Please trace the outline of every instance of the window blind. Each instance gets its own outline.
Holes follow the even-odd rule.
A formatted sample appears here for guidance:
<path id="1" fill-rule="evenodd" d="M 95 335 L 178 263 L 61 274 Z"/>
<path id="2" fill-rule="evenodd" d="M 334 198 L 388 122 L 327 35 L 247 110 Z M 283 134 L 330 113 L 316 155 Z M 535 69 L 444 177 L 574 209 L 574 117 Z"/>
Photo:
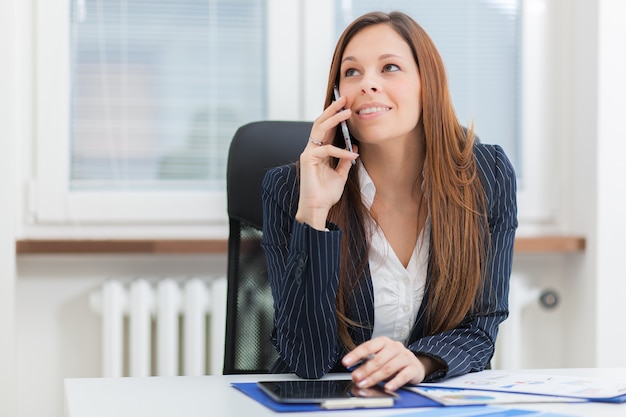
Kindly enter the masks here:
<path id="1" fill-rule="evenodd" d="M 70 182 L 72 190 L 225 190 L 226 159 L 231 138 L 241 124 L 266 118 L 266 54 L 265 1 L 256 0 L 73 0 L 71 10 L 70 46 L 71 66 L 71 149 Z"/>
<path id="2" fill-rule="evenodd" d="M 473 121 L 476 133 L 483 142 L 501 144 L 516 167 L 517 175 L 521 176 L 520 130 L 518 124 L 520 117 L 520 66 L 521 44 L 520 23 L 521 10 L 520 0 L 383 0 L 336 0 L 336 19 L 337 37 L 352 20 L 365 13 L 377 10 L 386 11 L 399 10 L 405 12 L 415 19 L 430 35 L 442 56 L 445 64 L 452 98 L 460 122 L 467 126 Z"/>

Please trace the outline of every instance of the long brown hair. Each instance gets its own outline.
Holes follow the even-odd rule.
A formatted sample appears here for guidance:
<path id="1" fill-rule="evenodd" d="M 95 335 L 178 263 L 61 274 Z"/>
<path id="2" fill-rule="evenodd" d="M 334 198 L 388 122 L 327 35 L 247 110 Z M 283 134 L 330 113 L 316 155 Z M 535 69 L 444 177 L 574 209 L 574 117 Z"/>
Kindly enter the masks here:
<path id="1" fill-rule="evenodd" d="M 331 103 L 333 86 L 338 83 L 341 59 L 347 45 L 353 37 L 363 29 L 372 25 L 385 24 L 393 28 L 408 44 L 416 61 L 422 84 L 421 95 L 422 111 L 421 120 L 423 124 L 425 141 L 424 182 L 424 193 L 431 220 L 431 228 L 429 262 L 428 303 L 429 308 L 425 330 L 428 335 L 451 329 L 460 324 L 473 307 L 484 279 L 489 241 L 484 192 L 477 170 L 473 152 L 474 137 L 472 129 L 464 129 L 457 119 L 451 100 L 443 61 L 429 35 L 412 18 L 401 12 L 384 13 L 372 12 L 358 18 L 347 27 L 338 41 L 330 68 L 325 107 Z M 352 168 L 342 197 L 330 211 L 329 219 L 343 230 L 339 291 L 337 295 L 337 312 L 339 336 L 346 348 L 351 349 L 356 345 L 350 336 L 349 327 L 364 324 L 352 322 L 347 316 L 346 312 L 352 289 L 366 270 L 369 245 L 363 224 L 368 212 L 361 201 L 357 170 Z M 337 130 L 334 145 L 343 146 L 342 134 Z M 354 258 L 363 260 L 359 265 L 353 265 Z"/>

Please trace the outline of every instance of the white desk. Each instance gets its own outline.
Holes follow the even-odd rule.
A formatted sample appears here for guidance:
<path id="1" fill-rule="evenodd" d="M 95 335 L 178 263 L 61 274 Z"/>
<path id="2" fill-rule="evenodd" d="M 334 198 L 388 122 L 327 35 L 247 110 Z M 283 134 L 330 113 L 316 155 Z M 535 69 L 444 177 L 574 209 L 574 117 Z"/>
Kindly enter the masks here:
<path id="1" fill-rule="evenodd" d="M 232 375 L 224 376 L 174 377 L 65 379 L 66 417 L 140 417 L 144 416 L 155 417 L 167 416 L 186 417 L 244 417 L 248 416 L 255 417 L 312 417 L 317 414 L 324 417 L 337 416 L 383 416 L 398 415 L 416 412 L 421 409 L 395 409 L 326 411 L 318 413 L 275 413 L 255 401 L 231 386 L 230 382 L 255 381 L 261 379 L 294 379 L 294 375 Z M 591 403 L 563 404 L 551 403 L 549 404 L 528 404 L 512 405 L 508 407 L 556 412 L 584 417 L 609 417 L 626 416 L 626 404 Z M 626 378 L 626 367 L 617 369 L 575 369 L 527 370 L 521 372 L 604 377 Z M 346 376 L 334 374 L 331 378 Z"/>

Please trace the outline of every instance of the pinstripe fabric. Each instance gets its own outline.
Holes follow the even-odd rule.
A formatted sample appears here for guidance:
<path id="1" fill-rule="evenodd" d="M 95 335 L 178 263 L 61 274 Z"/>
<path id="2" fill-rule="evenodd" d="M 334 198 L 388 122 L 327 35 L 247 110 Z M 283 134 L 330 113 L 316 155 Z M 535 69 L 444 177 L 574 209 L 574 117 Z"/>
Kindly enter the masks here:
<path id="1" fill-rule="evenodd" d="M 272 371 L 279 372 L 293 372 L 304 378 L 319 378 L 329 371 L 344 370 L 339 362 L 345 352 L 338 339 L 335 314 L 336 308 L 335 298 L 338 286 L 341 230 L 329 223 L 329 232 L 316 230 L 295 220 L 299 191 L 294 164 L 269 170 L 263 181 L 263 207 L 264 211 L 263 242 L 274 303 L 274 330 L 271 337 L 280 357 Z M 427 380 L 454 376 L 484 369 L 493 355 L 498 326 L 508 315 L 508 290 L 512 263 L 514 236 L 517 226 L 516 185 L 513 167 L 501 148 L 496 145 L 476 144 L 474 151 L 486 196 L 492 256 L 478 308 L 455 329 L 432 336 L 424 336 L 425 315 L 428 308 L 428 277 L 426 292 L 410 337 L 408 348 L 414 352 L 438 358 L 446 364 L 447 370 L 430 376 Z M 359 344 L 371 338 L 374 314 L 372 285 L 368 269 L 356 290 L 347 311 L 348 317 L 364 325 L 352 330 L 353 341 Z"/>

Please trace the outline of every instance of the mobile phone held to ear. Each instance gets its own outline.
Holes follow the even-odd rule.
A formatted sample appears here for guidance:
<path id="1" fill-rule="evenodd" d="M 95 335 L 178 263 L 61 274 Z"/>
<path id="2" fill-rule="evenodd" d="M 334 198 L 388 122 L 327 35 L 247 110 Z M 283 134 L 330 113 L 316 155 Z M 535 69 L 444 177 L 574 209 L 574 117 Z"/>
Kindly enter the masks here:
<path id="1" fill-rule="evenodd" d="M 344 137 L 345 145 L 346 150 L 353 152 L 352 144 L 349 131 L 347 125 L 346 121 L 342 121 L 340 125 L 341 125 L 341 129 L 343 137 Z M 334 93 L 334 98 L 336 102 L 340 97 L 338 88 L 335 84 L 333 91 Z M 355 165 L 356 161 L 352 159 L 352 165 Z"/>

